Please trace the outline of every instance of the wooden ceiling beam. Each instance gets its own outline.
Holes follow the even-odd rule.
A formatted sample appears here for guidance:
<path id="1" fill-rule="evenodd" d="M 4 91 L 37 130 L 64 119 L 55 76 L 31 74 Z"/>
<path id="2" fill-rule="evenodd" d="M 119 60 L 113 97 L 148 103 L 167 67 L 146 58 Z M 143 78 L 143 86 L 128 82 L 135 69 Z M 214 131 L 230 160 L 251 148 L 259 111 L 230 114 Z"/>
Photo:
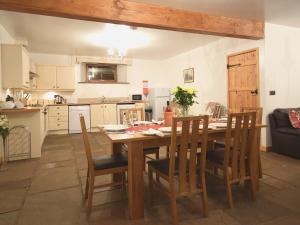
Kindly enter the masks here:
<path id="1" fill-rule="evenodd" d="M 140 3 L 124 0 L 0 0 L 0 9 L 21 12 L 77 19 L 104 22 L 108 22 L 136 26 L 188 32 L 195 33 L 251 39 L 259 39 L 264 38 L 264 22 L 212 15 L 191 11 L 177 9 L 150 4 Z"/>

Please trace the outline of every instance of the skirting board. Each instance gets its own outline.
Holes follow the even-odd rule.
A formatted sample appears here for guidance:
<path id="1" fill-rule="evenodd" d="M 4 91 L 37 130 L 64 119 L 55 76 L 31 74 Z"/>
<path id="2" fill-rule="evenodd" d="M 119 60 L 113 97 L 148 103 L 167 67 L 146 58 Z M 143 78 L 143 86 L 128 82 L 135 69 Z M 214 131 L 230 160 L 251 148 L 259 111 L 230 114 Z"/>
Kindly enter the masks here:
<path id="1" fill-rule="evenodd" d="M 270 146 L 260 146 L 260 151 L 268 152 L 272 151 L 272 147 Z"/>

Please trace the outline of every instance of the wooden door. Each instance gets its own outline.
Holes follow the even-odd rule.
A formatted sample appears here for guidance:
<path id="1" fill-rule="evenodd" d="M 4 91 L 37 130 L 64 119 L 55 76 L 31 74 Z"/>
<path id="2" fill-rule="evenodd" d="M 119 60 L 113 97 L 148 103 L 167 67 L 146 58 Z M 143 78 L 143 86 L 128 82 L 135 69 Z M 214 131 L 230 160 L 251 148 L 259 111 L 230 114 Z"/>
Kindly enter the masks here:
<path id="1" fill-rule="evenodd" d="M 37 73 L 39 76 L 39 78 L 37 80 L 37 89 L 55 89 L 56 87 L 56 66 L 38 65 L 37 68 Z"/>
<path id="2" fill-rule="evenodd" d="M 59 89 L 75 89 L 75 68 L 72 66 L 58 66 L 56 71 L 56 88 Z"/>
<path id="3" fill-rule="evenodd" d="M 240 112 L 243 107 L 260 107 L 259 94 L 259 50 L 257 49 L 250 50 L 234 54 L 228 56 L 227 60 L 228 76 L 228 109 L 232 112 Z"/>
<path id="4" fill-rule="evenodd" d="M 117 124 L 117 115 L 116 104 L 105 104 L 104 107 L 104 115 L 103 113 L 104 119 L 104 124 Z"/>

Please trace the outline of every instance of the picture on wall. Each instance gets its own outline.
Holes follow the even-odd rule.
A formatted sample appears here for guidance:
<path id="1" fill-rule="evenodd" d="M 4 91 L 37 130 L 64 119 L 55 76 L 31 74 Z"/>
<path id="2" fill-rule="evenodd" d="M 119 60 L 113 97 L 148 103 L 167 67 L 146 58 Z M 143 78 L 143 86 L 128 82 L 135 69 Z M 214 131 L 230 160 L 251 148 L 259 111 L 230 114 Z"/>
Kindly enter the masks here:
<path id="1" fill-rule="evenodd" d="M 194 68 L 187 68 L 189 69 L 184 69 L 183 71 L 184 83 L 190 83 L 194 82 Z"/>

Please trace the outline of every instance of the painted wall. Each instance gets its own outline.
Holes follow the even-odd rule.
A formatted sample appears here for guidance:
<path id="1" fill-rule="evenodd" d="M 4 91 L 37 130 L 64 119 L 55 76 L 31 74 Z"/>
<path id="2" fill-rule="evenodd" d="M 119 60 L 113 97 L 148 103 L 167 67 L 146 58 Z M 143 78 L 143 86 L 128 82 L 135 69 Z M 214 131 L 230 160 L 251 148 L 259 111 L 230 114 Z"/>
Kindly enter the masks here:
<path id="1" fill-rule="evenodd" d="M 0 25 L 0 101 L 1 101 L 3 97 L 2 84 L 2 77 L 1 60 L 1 44 L 11 44 L 15 43 L 15 41 L 13 37 L 7 32 L 1 24 Z"/>
<path id="2" fill-rule="evenodd" d="M 165 64 L 160 61 L 152 60 L 147 60 L 133 59 L 132 65 L 128 66 L 126 70 L 127 81 L 131 84 L 88 84 L 76 83 L 76 88 L 75 92 L 71 93 L 66 92 L 62 93 L 71 101 L 76 101 L 77 98 L 95 98 L 104 96 L 107 97 L 129 97 L 130 94 L 135 94 L 142 93 L 142 80 L 149 80 L 149 88 L 160 87 L 171 87 L 168 77 L 164 73 Z M 74 65 L 76 68 L 76 82 L 81 81 L 82 74 L 82 70 L 79 64 L 75 64 L 74 57 L 66 55 L 56 55 L 35 53 L 31 53 L 30 56 L 33 61 L 37 64 L 58 65 Z M 44 96 L 46 93 L 39 93 L 39 95 Z"/>

